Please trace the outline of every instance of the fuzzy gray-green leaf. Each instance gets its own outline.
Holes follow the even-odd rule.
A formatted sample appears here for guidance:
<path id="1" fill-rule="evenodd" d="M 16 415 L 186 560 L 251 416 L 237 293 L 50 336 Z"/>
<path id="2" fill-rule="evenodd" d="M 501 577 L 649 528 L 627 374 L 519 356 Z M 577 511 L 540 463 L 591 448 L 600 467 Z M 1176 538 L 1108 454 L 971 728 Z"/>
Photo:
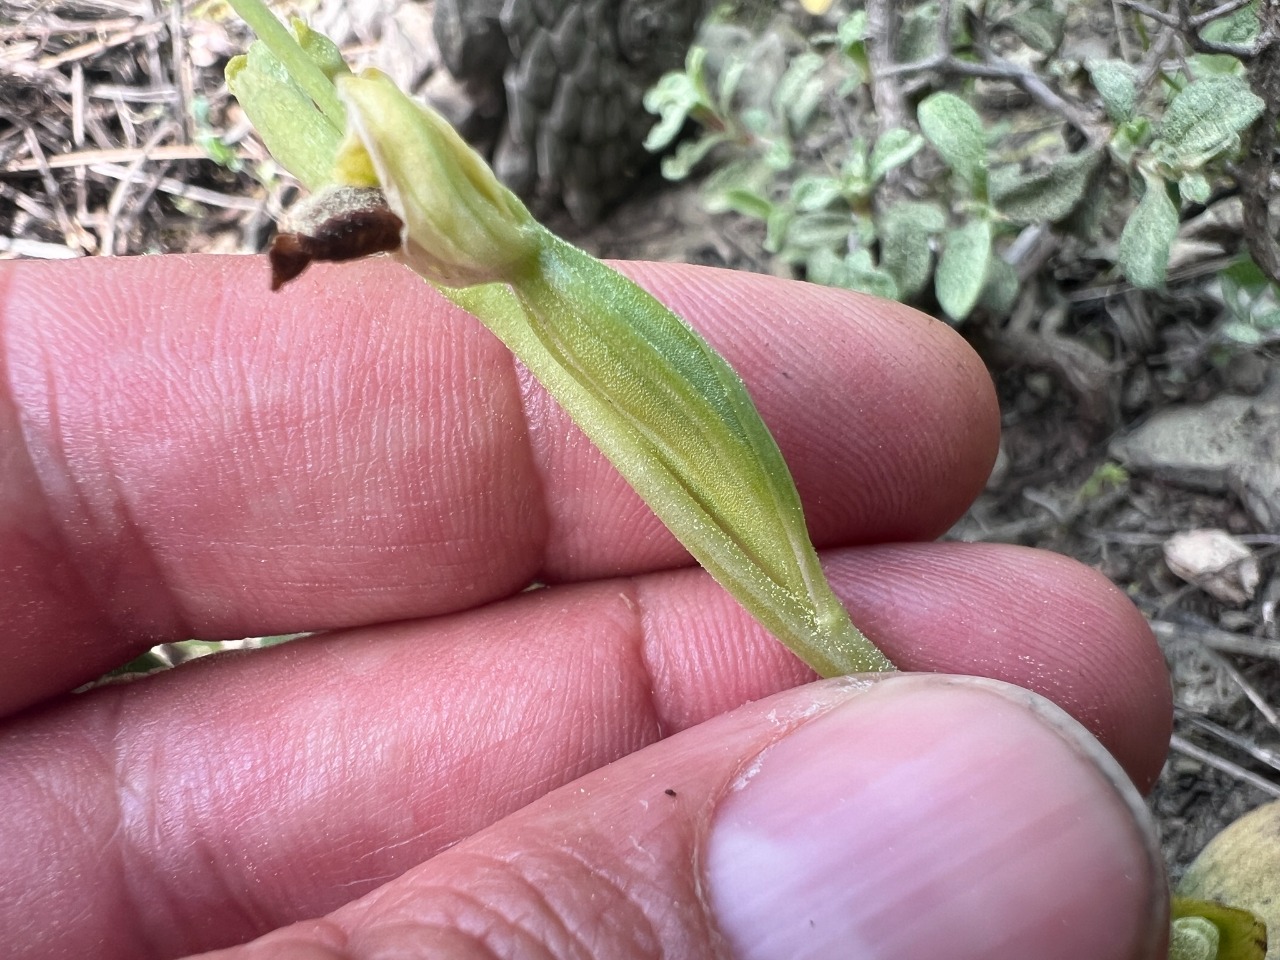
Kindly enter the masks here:
<path id="1" fill-rule="evenodd" d="M 845 257 L 843 282 L 839 285 L 885 299 L 899 300 L 899 291 L 893 276 L 886 271 L 874 265 L 866 250 L 858 250 Z"/>
<path id="2" fill-rule="evenodd" d="M 986 153 L 985 137 L 980 117 L 972 107 L 958 96 L 945 92 L 938 92 L 919 103 L 918 118 L 922 132 L 952 170 L 965 182 L 981 189 L 985 185 Z"/>
<path id="3" fill-rule="evenodd" d="M 938 263 L 935 279 L 935 288 L 939 303 L 948 316 L 957 322 L 965 319 L 977 303 L 986 281 L 988 266 L 992 253 L 992 231 L 990 222 L 979 217 L 946 234 L 944 249 Z"/>
<path id="4" fill-rule="evenodd" d="M 774 93 L 773 102 L 777 114 L 786 118 L 790 132 L 797 135 L 805 128 L 822 99 L 823 87 L 821 80 L 816 75 L 823 65 L 823 58 L 816 53 L 806 52 L 792 58 Z"/>
<path id="5" fill-rule="evenodd" d="M 998 317 L 1007 315 L 1014 306 L 1020 286 L 1018 274 L 1014 267 L 998 256 L 993 256 L 989 259 L 987 277 L 979 298 L 979 304 L 986 310 Z"/>
<path id="6" fill-rule="evenodd" d="M 661 168 L 664 178 L 673 181 L 679 181 L 688 176 L 697 165 L 715 148 L 729 139 L 725 133 L 711 132 L 680 143 L 673 153 L 663 158 Z"/>
<path id="7" fill-rule="evenodd" d="M 1212 186 L 1207 177 L 1198 172 L 1190 172 L 1179 179 L 1179 195 L 1185 201 L 1193 203 L 1206 203 L 1210 198 L 1212 191 Z"/>
<path id="8" fill-rule="evenodd" d="M 791 199 L 799 212 L 810 212 L 822 210 L 842 196 L 842 185 L 836 178 L 827 176 L 803 176 L 796 179 L 791 189 Z"/>
<path id="9" fill-rule="evenodd" d="M 825 247 L 829 248 L 842 247 L 846 242 L 853 228 L 853 221 L 850 213 L 816 211 L 797 215 L 789 224 L 785 238 L 785 246 L 805 250 Z"/>
<path id="10" fill-rule="evenodd" d="M 1115 122 L 1122 123 L 1131 119 L 1135 112 L 1137 100 L 1137 82 L 1136 73 L 1130 65 L 1120 60 L 1109 59 L 1090 62 L 1087 67 L 1092 84 L 1101 97 L 1108 116 Z"/>
<path id="11" fill-rule="evenodd" d="M 1118 262 L 1125 276 L 1139 288 L 1152 288 L 1162 286 L 1165 280 L 1171 247 L 1178 230 L 1178 211 L 1169 196 L 1164 181 L 1156 176 L 1147 176 L 1145 193 L 1125 226 L 1119 242 Z"/>
<path id="12" fill-rule="evenodd" d="M 1103 158 L 1103 149 L 1096 148 L 1065 155 L 1046 168 L 1021 177 L 1006 185 L 992 184 L 992 201 L 1002 215 L 1018 223 L 1056 222 L 1068 216 L 1083 198 L 1092 176 Z"/>
<path id="13" fill-rule="evenodd" d="M 645 95 L 643 103 L 646 110 L 659 115 L 659 119 L 650 129 L 644 142 L 645 149 L 656 152 L 670 145 L 683 128 L 691 113 L 700 103 L 699 93 L 695 85 L 686 74 L 674 72 L 666 75 L 652 88 Z"/>
<path id="14" fill-rule="evenodd" d="M 1058 48 L 1062 41 L 1066 17 L 1050 2 L 1041 2 L 1025 6 L 1006 20 L 1004 24 L 1010 28 L 1030 46 L 1041 54 L 1050 54 Z"/>
<path id="15" fill-rule="evenodd" d="M 1219 18 L 1206 25 L 1201 32 L 1203 39 L 1218 43 L 1246 45 L 1253 42 L 1259 34 L 1260 25 L 1258 4 L 1255 0 L 1229 15 Z"/>
<path id="16" fill-rule="evenodd" d="M 717 195 L 714 212 L 732 211 L 744 216 L 767 222 L 776 207 L 762 194 L 747 188 L 730 188 Z M 712 209 L 712 204 L 708 202 L 708 210 Z"/>
<path id="17" fill-rule="evenodd" d="M 945 228 L 946 216 L 937 205 L 915 201 L 897 201 L 881 214 L 876 223 L 881 253 L 881 266 L 895 279 L 899 297 L 905 300 L 913 297 L 924 288 L 930 276 L 933 257 L 929 240 Z"/>
<path id="18" fill-rule="evenodd" d="M 894 169 L 909 161 L 923 145 L 924 141 L 920 136 L 902 128 L 895 128 L 884 132 L 876 141 L 869 157 L 869 177 L 873 183 L 878 182 Z"/>
<path id="19" fill-rule="evenodd" d="M 1201 163 L 1232 145 L 1240 133 L 1249 126 L 1261 115 L 1264 105 L 1262 100 L 1253 93 L 1244 79 L 1234 76 L 1217 76 L 1193 81 L 1169 103 L 1157 134 L 1175 153 L 1180 162 L 1190 165 Z"/>

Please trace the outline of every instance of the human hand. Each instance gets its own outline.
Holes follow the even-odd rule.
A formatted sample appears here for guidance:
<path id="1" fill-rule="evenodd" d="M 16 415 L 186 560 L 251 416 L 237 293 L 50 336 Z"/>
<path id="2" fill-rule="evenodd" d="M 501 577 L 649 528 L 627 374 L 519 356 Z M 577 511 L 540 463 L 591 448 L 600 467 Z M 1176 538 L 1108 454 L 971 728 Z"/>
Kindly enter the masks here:
<path id="1" fill-rule="evenodd" d="M 1138 612 L 1099 575 L 1063 558 L 1000 545 L 933 544 L 981 487 L 995 450 L 998 417 L 986 373 L 954 332 L 907 309 L 824 288 L 684 267 L 632 264 L 627 271 L 692 320 L 742 373 L 794 471 L 814 537 L 853 619 L 905 670 L 990 676 L 1037 691 L 1080 720 L 1118 762 L 1044 701 L 1009 686 L 926 674 L 819 683 L 708 579 L 493 338 L 392 263 L 315 269 L 284 293 L 271 296 L 256 258 L 146 258 L 0 267 L 0 615 L 6 623 L 0 701 L 0 926 L 9 957 L 163 958 L 266 937 L 218 956 L 287 958 L 528 956 L 1110 958 L 1156 955 L 1163 936 L 1161 876 L 1120 767 L 1143 789 L 1157 775 L 1168 734 L 1170 699 L 1159 653 Z M 160 676 L 75 697 L 64 692 L 161 640 L 302 631 L 329 631 L 279 648 L 197 662 Z"/>

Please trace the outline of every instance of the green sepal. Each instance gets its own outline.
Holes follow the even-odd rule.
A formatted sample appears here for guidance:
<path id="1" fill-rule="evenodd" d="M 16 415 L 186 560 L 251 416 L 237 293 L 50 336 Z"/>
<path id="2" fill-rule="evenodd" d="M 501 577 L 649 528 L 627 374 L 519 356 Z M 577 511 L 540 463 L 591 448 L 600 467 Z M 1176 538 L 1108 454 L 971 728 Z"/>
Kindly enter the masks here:
<path id="1" fill-rule="evenodd" d="M 344 134 L 291 77 L 290 72 L 261 39 L 252 44 L 246 54 L 232 58 L 225 71 L 228 88 L 240 103 L 273 157 L 312 191 L 332 182 L 333 159 Z M 335 54 L 337 48 L 320 34 L 303 27 L 298 37 L 305 52 L 323 69 L 332 67 L 330 47 Z"/>

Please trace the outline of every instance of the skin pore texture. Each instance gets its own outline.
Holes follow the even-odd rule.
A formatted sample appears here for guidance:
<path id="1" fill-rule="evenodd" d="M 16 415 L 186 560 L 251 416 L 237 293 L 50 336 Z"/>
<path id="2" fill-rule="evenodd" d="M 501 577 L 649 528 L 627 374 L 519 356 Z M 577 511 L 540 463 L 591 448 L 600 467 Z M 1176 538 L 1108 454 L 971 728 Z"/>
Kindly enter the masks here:
<path id="1" fill-rule="evenodd" d="M 0 263 L 0 709 L 0 924 L 16 957 L 168 957 L 226 946 L 305 920 L 261 955 L 306 957 L 391 956 L 397 930 L 470 917 L 459 877 L 484 885 L 485 867 L 512 862 L 510 830 L 532 843 L 522 878 L 609 874 L 637 915 L 627 950 L 680 942 L 698 957 L 725 949 L 694 867 L 705 859 L 710 807 L 730 793 L 746 762 L 852 693 L 801 692 L 812 675 L 705 576 L 556 406 L 478 323 L 390 261 L 318 267 L 273 296 L 261 258 L 156 257 L 61 264 Z M 1037 691 L 1082 723 L 1141 790 L 1159 773 L 1171 710 L 1162 659 L 1139 613 L 1098 573 L 1061 557 L 1000 545 L 934 544 L 981 489 L 997 448 L 999 415 L 986 370 L 952 329 L 907 308 L 835 290 L 701 268 L 627 263 L 626 272 L 691 321 L 743 376 L 792 469 L 832 583 L 859 626 L 904 670 L 983 675 Z M 199 662 L 154 679 L 73 696 L 67 692 L 161 641 L 324 631 L 281 648 Z M 958 723 L 1003 716 L 985 690 L 941 700 L 919 742 L 935 742 Z M 685 872 L 637 883 L 632 863 L 607 844 L 642 836 Z M 1054 753 L 1046 733 L 997 755 L 1071 771 L 1084 747 Z M 1109 896 L 1108 877 L 1155 875 L 1135 853 L 1093 890 Z M 1076 797 L 1113 796 L 1111 775 L 1087 774 Z M 647 783 L 646 803 L 671 802 L 662 820 L 641 817 L 635 791 Z M 558 916 L 590 918 L 566 882 Z M 600 933 L 599 955 L 632 956 Z M 652 906 L 683 889 L 690 907 Z M 1115 827 L 1103 850 L 1139 836 Z M 370 894 L 329 921 L 310 921 Z"/>

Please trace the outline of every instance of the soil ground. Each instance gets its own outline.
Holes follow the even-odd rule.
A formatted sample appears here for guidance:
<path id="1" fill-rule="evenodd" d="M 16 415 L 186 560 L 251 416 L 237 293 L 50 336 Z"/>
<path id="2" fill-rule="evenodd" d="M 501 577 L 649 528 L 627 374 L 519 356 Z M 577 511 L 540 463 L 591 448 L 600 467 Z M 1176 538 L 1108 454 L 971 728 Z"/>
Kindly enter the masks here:
<path id="1" fill-rule="evenodd" d="M 1175 878 L 1211 835 L 1246 811 L 1280 794 L 1280 756 L 1274 704 L 1280 704 L 1276 513 L 1267 518 L 1239 482 L 1180 470 L 1178 462 L 1116 469 L 1116 442 L 1165 411 L 1206 405 L 1222 397 L 1258 397 L 1274 382 L 1277 363 L 1273 346 L 1225 347 L 1215 335 L 1222 305 L 1205 291 L 1205 271 L 1191 270 L 1164 295 L 1143 294 L 1101 282 L 1041 323 L 965 329 L 991 366 L 1005 413 L 1002 457 L 988 489 L 951 536 L 1025 544 L 1068 554 L 1113 578 L 1149 617 L 1170 661 L 1177 696 L 1177 737 L 1160 783 L 1150 799 Z M 265 246 L 275 217 L 297 191 L 277 174 L 224 88 L 220 68 L 246 38 L 210 3 L 169 4 L 154 0 L 0 0 L 0 258 L 117 255 L 172 251 L 257 252 Z M 651 177 L 603 222 L 584 232 L 563 220 L 553 222 L 599 256 L 685 261 L 777 273 L 754 224 L 702 212 L 692 185 L 669 186 Z M 311 3 L 307 8 L 312 23 L 416 87 L 438 75 L 426 4 L 384 0 L 363 4 Z M 1239 601 L 1224 601 L 1174 575 L 1164 559 L 1165 544 L 1177 533 L 1203 529 L 1227 530 L 1251 550 L 1260 582 Z"/>

